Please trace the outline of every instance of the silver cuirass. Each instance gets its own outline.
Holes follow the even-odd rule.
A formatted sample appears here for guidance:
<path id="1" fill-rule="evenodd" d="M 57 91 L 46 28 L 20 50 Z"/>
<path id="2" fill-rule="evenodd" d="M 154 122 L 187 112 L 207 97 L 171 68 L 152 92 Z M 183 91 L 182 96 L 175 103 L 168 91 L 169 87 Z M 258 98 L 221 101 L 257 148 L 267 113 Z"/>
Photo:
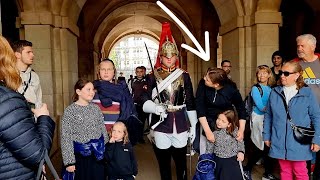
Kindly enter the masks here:
<path id="1" fill-rule="evenodd" d="M 166 107 L 167 105 L 167 111 L 172 112 L 174 112 L 183 108 L 184 106 L 185 108 L 185 99 L 184 84 L 183 75 L 181 75 L 177 78 L 163 90 L 160 94 L 162 101 L 162 102 Z M 159 83 L 170 75 L 170 72 L 166 71 L 160 71 L 159 70 L 157 79 Z"/>

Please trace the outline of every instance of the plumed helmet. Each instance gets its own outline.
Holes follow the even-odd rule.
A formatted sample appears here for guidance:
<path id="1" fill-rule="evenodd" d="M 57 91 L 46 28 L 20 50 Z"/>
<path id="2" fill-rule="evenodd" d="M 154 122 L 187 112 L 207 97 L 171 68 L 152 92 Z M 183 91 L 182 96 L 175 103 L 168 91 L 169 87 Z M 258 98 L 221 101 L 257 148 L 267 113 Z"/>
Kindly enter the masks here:
<path id="1" fill-rule="evenodd" d="M 160 36 L 159 47 L 158 53 L 155 65 L 154 66 L 156 69 L 160 67 L 161 67 L 161 63 L 160 56 L 164 56 L 168 58 L 170 58 L 175 55 L 179 56 L 178 55 L 179 53 L 174 38 L 173 38 L 171 30 L 170 25 L 168 22 L 164 22 L 163 24 L 162 22 L 162 31 Z M 175 65 L 173 66 L 178 67 L 179 67 L 179 59 L 177 59 Z"/>
<path id="2" fill-rule="evenodd" d="M 163 44 L 161 48 L 160 55 L 162 56 L 166 56 L 164 57 L 170 58 L 175 55 L 177 55 L 178 57 L 179 52 L 178 52 L 176 44 L 170 41 L 169 41 L 168 37 L 165 42 Z"/>

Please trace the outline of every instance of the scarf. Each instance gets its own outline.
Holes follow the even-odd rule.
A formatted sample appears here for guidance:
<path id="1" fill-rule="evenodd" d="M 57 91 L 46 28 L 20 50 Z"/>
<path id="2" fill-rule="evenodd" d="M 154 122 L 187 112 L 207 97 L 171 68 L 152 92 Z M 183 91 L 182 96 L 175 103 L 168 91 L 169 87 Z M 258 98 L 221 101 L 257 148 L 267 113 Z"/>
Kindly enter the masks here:
<path id="1" fill-rule="evenodd" d="M 135 114 L 135 111 L 132 97 L 128 88 L 127 84 L 123 81 L 121 81 L 117 84 L 102 80 L 95 80 L 93 83 L 95 88 L 97 91 L 98 96 L 101 102 L 102 106 L 107 107 L 111 106 L 113 101 L 115 102 L 119 102 L 120 104 L 120 115 L 119 120 L 126 120 L 130 115 Z"/>

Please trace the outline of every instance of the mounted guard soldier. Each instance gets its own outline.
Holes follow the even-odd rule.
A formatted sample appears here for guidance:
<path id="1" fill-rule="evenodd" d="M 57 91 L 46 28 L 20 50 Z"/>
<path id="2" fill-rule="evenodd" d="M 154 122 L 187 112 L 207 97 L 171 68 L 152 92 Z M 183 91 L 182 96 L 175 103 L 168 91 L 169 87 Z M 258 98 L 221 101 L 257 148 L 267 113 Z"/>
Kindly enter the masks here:
<path id="1" fill-rule="evenodd" d="M 168 180 L 172 179 L 171 170 L 171 156 L 176 164 L 176 167 L 177 180 L 187 180 L 187 162 L 186 158 L 188 142 L 193 143 L 195 136 L 195 128 L 198 121 L 196 114 L 194 97 L 191 79 L 189 73 L 179 68 L 179 61 L 178 57 L 179 53 L 171 32 L 169 23 L 163 23 L 162 28 L 157 59 L 153 72 L 147 75 L 147 89 L 148 99 L 143 105 L 143 110 L 147 113 L 152 113 L 151 121 L 150 125 L 151 125 L 153 140 L 153 148 L 160 168 L 161 180 Z"/>

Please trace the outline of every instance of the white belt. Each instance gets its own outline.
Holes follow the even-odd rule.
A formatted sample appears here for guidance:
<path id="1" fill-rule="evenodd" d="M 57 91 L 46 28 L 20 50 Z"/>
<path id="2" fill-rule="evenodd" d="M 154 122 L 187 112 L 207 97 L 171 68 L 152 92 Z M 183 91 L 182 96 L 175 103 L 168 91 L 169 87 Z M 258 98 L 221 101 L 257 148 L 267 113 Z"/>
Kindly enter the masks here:
<path id="1" fill-rule="evenodd" d="M 174 112 L 182 109 L 186 107 L 186 105 L 184 104 L 182 105 L 176 105 L 178 106 L 170 105 L 165 105 L 167 108 L 167 112 Z"/>

